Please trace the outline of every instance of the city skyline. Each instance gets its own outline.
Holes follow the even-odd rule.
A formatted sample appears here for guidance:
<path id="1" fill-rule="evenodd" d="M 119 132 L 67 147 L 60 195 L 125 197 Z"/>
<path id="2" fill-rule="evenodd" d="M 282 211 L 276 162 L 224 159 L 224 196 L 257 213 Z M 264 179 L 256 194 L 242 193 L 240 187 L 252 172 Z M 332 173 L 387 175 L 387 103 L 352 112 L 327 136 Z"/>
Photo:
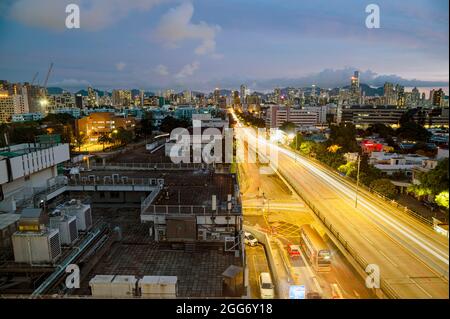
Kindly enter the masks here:
<path id="1" fill-rule="evenodd" d="M 257 6 L 251 3 L 191 1 L 167 1 L 145 0 L 128 4 L 119 0 L 105 7 L 102 1 L 94 1 L 90 7 L 83 1 L 41 1 L 38 8 L 30 0 L 3 3 L 0 19 L 0 30 L 5 36 L 0 46 L 0 71 L 2 77 L 11 81 L 30 82 L 34 73 L 39 71 L 38 81 L 42 82 L 50 61 L 56 64 L 48 85 L 71 89 L 85 88 L 89 86 L 107 90 L 114 88 L 140 88 L 151 90 L 168 88 L 210 91 L 214 88 L 236 88 L 243 83 L 256 90 L 268 90 L 274 87 L 300 87 L 314 84 L 326 88 L 346 85 L 354 69 L 360 70 L 362 83 L 381 87 L 386 81 L 409 86 L 448 86 L 448 31 L 443 26 L 448 25 L 448 3 L 415 1 L 404 4 L 379 1 L 381 29 L 367 29 L 365 25 L 367 4 L 353 1 L 347 2 L 328 3 L 325 11 L 322 5 L 289 1 L 282 4 L 271 1 L 258 2 Z M 63 8 L 70 2 L 80 4 L 81 29 L 65 29 L 64 22 L 66 15 Z M 45 13 L 51 13 L 43 19 Z"/>

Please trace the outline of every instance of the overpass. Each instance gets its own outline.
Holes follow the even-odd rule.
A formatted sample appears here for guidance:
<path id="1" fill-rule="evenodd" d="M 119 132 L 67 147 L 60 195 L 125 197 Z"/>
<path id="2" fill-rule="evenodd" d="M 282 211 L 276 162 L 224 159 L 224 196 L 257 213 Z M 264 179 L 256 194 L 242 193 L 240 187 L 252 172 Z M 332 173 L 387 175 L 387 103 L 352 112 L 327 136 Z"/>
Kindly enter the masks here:
<path id="1" fill-rule="evenodd" d="M 353 187 L 323 167 L 285 148 L 272 144 L 264 138 L 257 138 L 253 129 L 249 128 L 237 129 L 236 138 L 240 141 L 247 140 L 249 147 L 255 150 L 257 144 L 274 147 L 278 152 L 278 163 L 274 168 L 286 183 L 311 207 L 316 217 L 325 227 L 328 234 L 342 252 L 363 276 L 366 265 L 375 264 L 380 268 L 381 288 L 384 295 L 390 298 L 449 298 L 448 269 L 448 238 L 436 233 L 432 228 L 411 216 L 383 202 L 373 195 L 364 191 L 360 192 L 357 209 L 355 206 L 355 191 Z"/>

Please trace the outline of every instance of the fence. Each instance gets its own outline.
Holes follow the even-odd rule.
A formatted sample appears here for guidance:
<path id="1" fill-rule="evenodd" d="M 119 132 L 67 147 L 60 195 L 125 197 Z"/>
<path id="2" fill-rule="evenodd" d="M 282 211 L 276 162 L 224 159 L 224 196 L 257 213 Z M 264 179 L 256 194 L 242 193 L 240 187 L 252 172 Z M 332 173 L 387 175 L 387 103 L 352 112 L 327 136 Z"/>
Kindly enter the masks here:
<path id="1" fill-rule="evenodd" d="M 359 182 L 359 188 L 376 196 L 387 204 L 393 207 L 398 209 L 399 212 L 402 212 L 414 218 L 428 226 L 432 227 L 432 220 L 424 217 L 412 210 L 407 207 L 402 205 L 394 200 L 390 199 Z M 348 186 L 353 188 L 356 192 L 356 181 L 348 176 L 343 176 L 339 174 L 336 170 L 314 158 L 308 156 L 307 159 L 326 168 L 328 172 L 332 174 L 343 182 L 345 182 Z M 306 157 L 295 150 L 292 150 L 296 155 L 302 157 Z"/>
<path id="2" fill-rule="evenodd" d="M 334 236 L 344 248 L 347 252 L 356 262 L 364 271 L 369 264 L 362 256 L 360 256 L 354 248 L 349 245 L 347 240 L 344 239 L 336 229 L 334 229 L 331 223 L 327 222 L 326 217 L 307 199 L 303 195 L 303 194 L 296 189 L 297 194 L 301 197 L 304 202 L 309 206 L 316 216 L 320 219 L 322 223 Z M 381 278 L 380 281 L 380 287 L 383 292 L 390 298 L 394 299 L 398 299 L 399 297 L 386 281 Z M 294 185 L 284 176 L 283 177 L 292 185 Z"/>
<path id="3" fill-rule="evenodd" d="M 83 176 L 80 178 L 74 178 L 69 180 L 68 185 L 74 186 L 83 185 L 121 185 L 144 186 L 160 186 L 164 184 L 164 179 L 148 178 L 130 178 L 126 176 L 121 176 L 117 175 L 107 176 L 101 176 L 93 175 Z"/>
<path id="4" fill-rule="evenodd" d="M 238 204 L 234 204 L 231 210 L 222 209 L 218 207 L 216 211 L 213 212 L 210 206 L 198 205 L 147 205 L 146 210 L 141 210 L 141 214 L 143 215 L 160 214 L 164 215 L 171 214 L 199 215 L 210 216 L 216 214 L 222 214 L 241 215 L 241 206 Z M 141 208 L 145 206 L 143 201 Z M 148 197 L 147 196 L 146 201 Z"/>
<path id="5" fill-rule="evenodd" d="M 206 164 L 202 163 L 177 163 L 179 164 L 171 163 L 108 163 L 104 164 L 98 163 L 94 163 L 90 165 L 90 169 L 97 170 L 192 170 L 209 169 L 211 165 Z"/>

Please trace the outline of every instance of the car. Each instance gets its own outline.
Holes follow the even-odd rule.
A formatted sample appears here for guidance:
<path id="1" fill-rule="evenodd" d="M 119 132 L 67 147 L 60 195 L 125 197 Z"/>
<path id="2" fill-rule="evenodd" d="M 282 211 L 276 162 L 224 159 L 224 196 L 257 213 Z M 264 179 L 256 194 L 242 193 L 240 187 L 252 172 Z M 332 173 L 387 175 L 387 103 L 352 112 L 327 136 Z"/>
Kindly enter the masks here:
<path id="1" fill-rule="evenodd" d="M 295 259 L 300 257 L 300 249 L 299 245 L 288 245 L 287 249 L 290 257 Z"/>
<path id="2" fill-rule="evenodd" d="M 261 272 L 259 277 L 259 281 L 260 293 L 262 299 L 273 299 L 275 295 L 274 292 L 274 286 L 269 272 Z"/>
<path id="3" fill-rule="evenodd" d="M 249 232 L 245 232 L 244 235 L 244 243 L 250 246 L 256 246 L 258 244 L 258 240 L 254 237 L 254 235 Z"/>
<path id="4" fill-rule="evenodd" d="M 317 292 L 313 292 L 315 291 L 307 293 L 307 299 L 322 299 L 322 296 Z"/>

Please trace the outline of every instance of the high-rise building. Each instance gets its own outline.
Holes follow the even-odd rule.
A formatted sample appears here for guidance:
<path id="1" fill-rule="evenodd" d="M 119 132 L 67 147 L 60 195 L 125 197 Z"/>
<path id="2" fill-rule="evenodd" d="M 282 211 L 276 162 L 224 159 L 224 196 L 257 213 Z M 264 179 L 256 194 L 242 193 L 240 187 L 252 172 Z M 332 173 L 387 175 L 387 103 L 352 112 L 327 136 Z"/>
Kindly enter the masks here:
<path id="1" fill-rule="evenodd" d="M 411 96 L 411 104 L 414 106 L 418 106 L 420 103 L 420 93 L 416 86 L 412 89 Z"/>
<path id="2" fill-rule="evenodd" d="M 218 88 L 217 87 L 214 91 L 213 96 L 214 104 L 217 105 L 219 104 L 220 94 L 220 89 Z"/>
<path id="3" fill-rule="evenodd" d="M 88 106 L 92 107 L 97 106 L 98 106 L 98 94 L 92 87 L 88 87 Z"/>
<path id="4" fill-rule="evenodd" d="M 272 105 L 267 112 L 266 123 L 266 127 L 271 128 L 278 128 L 282 126 L 286 122 L 291 122 L 298 126 L 302 126 L 306 127 L 311 126 L 315 126 L 318 122 L 319 115 L 317 110 L 312 111 L 278 105 Z"/>
<path id="5" fill-rule="evenodd" d="M 444 101 L 445 95 L 442 89 L 438 89 L 440 90 L 434 90 L 432 97 L 432 105 L 435 106 L 441 107 L 444 106 Z"/>
<path id="6" fill-rule="evenodd" d="M 184 104 L 185 103 L 190 104 L 192 101 L 192 92 L 188 90 L 185 90 L 183 93 Z"/>
<path id="7" fill-rule="evenodd" d="M 250 93 L 250 92 L 246 85 L 244 85 L 244 84 L 240 86 L 240 97 L 241 103 L 243 106 L 246 102 L 246 98 Z"/>
<path id="8" fill-rule="evenodd" d="M 131 91 L 129 90 L 113 90 L 112 95 L 112 102 L 113 106 L 121 107 L 124 106 L 126 107 L 131 105 L 132 98 L 131 95 Z"/>
<path id="9" fill-rule="evenodd" d="M 354 94 L 359 94 L 360 92 L 360 86 L 359 75 L 359 71 L 355 71 L 354 74 L 351 79 L 351 92 Z"/>
<path id="10" fill-rule="evenodd" d="M 395 87 L 395 89 L 397 97 L 397 106 L 401 107 L 405 107 L 406 105 L 406 98 L 404 90 L 404 87 L 401 85 L 397 84 Z"/>
<path id="11" fill-rule="evenodd" d="M 392 83 L 386 82 L 384 85 L 384 94 L 385 104 L 388 105 L 396 105 L 397 103 L 397 98 L 396 93 L 394 89 L 394 87 Z"/>
<path id="12" fill-rule="evenodd" d="M 14 95 L 9 94 L 9 91 L 4 90 L 0 92 L 0 123 L 6 123 L 11 121 L 11 117 L 15 114 L 29 113 L 28 104 L 26 101 L 27 96 L 20 94 L 12 94 Z"/>
<path id="13" fill-rule="evenodd" d="M 359 71 L 355 71 L 353 76 L 351 78 L 351 85 L 350 89 L 351 99 L 351 104 L 361 104 L 361 91 L 360 86 Z"/>

